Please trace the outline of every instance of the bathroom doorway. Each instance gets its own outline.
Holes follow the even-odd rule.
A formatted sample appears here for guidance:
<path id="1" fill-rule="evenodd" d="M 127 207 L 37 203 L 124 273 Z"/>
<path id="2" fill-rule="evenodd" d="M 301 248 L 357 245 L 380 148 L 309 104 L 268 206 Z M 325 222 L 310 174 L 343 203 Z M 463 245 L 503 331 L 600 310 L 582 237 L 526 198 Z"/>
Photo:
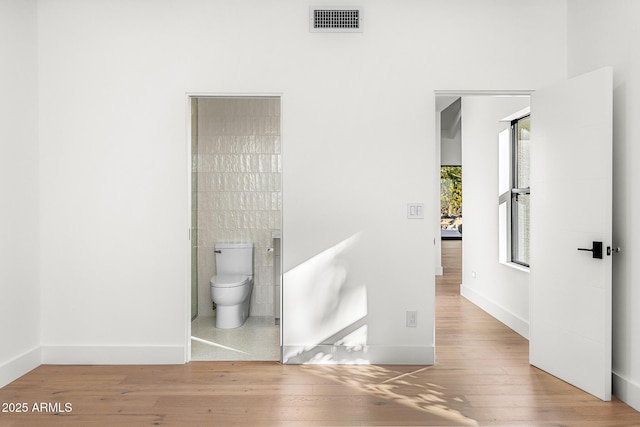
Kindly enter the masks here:
<path id="1" fill-rule="evenodd" d="M 188 99 L 190 114 L 190 149 L 191 273 L 190 360 L 280 360 L 280 326 L 281 277 L 280 252 L 282 202 L 281 181 L 282 166 L 281 155 L 281 97 L 277 95 L 241 96 L 190 95 Z M 214 244 L 223 242 L 249 242 L 254 244 L 253 286 L 248 319 L 241 327 L 230 329 L 216 328 L 216 303 L 212 300 L 209 279 L 216 274 Z"/>

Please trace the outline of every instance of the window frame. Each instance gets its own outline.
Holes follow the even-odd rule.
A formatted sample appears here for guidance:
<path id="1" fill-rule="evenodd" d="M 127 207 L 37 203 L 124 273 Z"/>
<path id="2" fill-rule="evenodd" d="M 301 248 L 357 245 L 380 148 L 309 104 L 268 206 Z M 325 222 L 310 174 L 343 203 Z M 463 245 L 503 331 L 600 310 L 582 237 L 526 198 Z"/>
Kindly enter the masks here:
<path id="1" fill-rule="evenodd" d="M 526 187 L 519 187 L 519 164 L 518 160 L 519 154 L 519 143 L 520 139 L 519 132 L 519 126 L 521 121 L 528 119 L 530 122 L 530 113 L 511 121 L 511 164 L 512 168 L 511 183 L 511 202 L 510 223 L 511 233 L 510 262 L 527 267 L 531 266 L 524 260 L 518 249 L 520 245 L 518 240 L 520 236 L 519 229 L 519 211 L 517 208 L 518 196 L 522 195 L 526 195 L 530 196 L 530 184 Z"/>
<path id="2" fill-rule="evenodd" d="M 519 172 L 518 168 L 519 142 L 518 126 L 520 122 L 526 119 L 530 119 L 530 113 L 528 112 L 518 116 L 510 121 L 508 148 L 509 152 L 508 157 L 504 160 L 509 163 L 499 166 L 508 169 L 508 182 L 509 188 L 499 195 L 499 210 L 504 213 L 506 222 L 505 229 L 500 232 L 500 238 L 505 246 L 505 252 L 502 257 L 501 262 L 520 268 L 529 269 L 531 265 L 525 260 L 523 255 L 518 253 L 519 244 L 518 240 L 520 236 L 518 227 L 519 223 L 518 219 L 518 197 L 522 195 L 530 195 L 530 182 L 525 188 L 518 185 Z"/>

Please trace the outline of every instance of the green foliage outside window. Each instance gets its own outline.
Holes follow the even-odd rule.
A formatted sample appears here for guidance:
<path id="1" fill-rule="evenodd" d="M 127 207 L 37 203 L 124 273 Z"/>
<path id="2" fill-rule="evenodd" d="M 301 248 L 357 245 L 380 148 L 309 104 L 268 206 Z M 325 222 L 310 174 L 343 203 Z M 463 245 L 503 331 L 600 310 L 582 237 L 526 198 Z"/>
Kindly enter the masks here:
<path id="1" fill-rule="evenodd" d="M 461 166 L 443 166 L 441 169 L 441 216 L 461 216 L 462 212 L 462 170 Z"/>

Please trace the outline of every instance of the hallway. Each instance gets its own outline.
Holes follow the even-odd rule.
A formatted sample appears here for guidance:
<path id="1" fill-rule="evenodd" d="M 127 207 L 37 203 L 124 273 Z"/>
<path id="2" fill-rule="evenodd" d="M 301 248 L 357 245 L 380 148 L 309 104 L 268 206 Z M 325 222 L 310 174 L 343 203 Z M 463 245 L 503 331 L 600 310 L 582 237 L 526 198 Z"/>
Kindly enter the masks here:
<path id="1" fill-rule="evenodd" d="M 463 413 L 483 425 L 559 425 L 600 426 L 625 426 L 640 425 L 640 414 L 614 397 L 611 402 L 603 402 L 560 380 L 530 365 L 528 361 L 528 341 L 459 295 L 462 274 L 461 267 L 462 241 L 458 240 L 442 241 L 442 259 L 444 274 L 436 279 L 436 365 L 431 377 L 440 378 L 464 397 Z"/>

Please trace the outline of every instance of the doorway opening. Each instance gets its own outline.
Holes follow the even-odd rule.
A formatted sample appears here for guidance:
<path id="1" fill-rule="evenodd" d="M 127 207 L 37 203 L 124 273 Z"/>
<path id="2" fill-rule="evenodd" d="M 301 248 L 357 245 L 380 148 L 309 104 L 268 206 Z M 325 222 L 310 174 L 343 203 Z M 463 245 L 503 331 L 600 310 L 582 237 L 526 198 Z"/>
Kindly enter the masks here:
<path id="1" fill-rule="evenodd" d="M 280 95 L 233 96 L 192 95 L 188 97 L 190 141 L 190 202 L 191 224 L 190 256 L 191 260 L 191 309 L 188 329 L 190 333 L 190 360 L 270 360 L 279 361 L 281 357 L 280 344 L 281 259 L 280 252 L 282 205 L 281 178 L 282 169 L 281 152 L 281 99 Z M 216 274 L 215 246 L 223 243 L 253 243 L 253 272 L 248 317 L 241 326 L 230 329 L 216 326 L 217 303 L 212 296 L 210 281 Z"/>
<path id="2" fill-rule="evenodd" d="M 458 293 L 524 336 L 528 336 L 528 326 L 524 320 L 528 315 L 529 287 L 529 274 L 522 268 L 510 268 L 500 259 L 504 250 L 502 240 L 506 227 L 499 197 L 502 177 L 500 173 L 501 154 L 498 135 L 505 129 L 510 128 L 511 122 L 508 118 L 529 106 L 529 93 L 448 92 L 436 95 L 436 153 L 439 186 L 451 175 L 461 176 L 461 195 L 457 201 L 454 195 L 456 191 L 450 183 L 451 196 L 456 200 L 451 207 L 444 200 L 442 187 L 437 190 L 441 197 L 438 201 L 436 245 L 436 271 L 441 275 L 451 268 L 458 273 L 456 289 Z M 456 221 L 460 216 L 464 217 L 464 229 L 455 248 L 459 265 L 452 266 L 449 259 L 445 259 L 452 243 L 443 233 L 457 231 Z M 446 166 L 453 166 L 458 168 L 451 170 Z M 459 203 L 462 211 L 456 211 Z"/>

